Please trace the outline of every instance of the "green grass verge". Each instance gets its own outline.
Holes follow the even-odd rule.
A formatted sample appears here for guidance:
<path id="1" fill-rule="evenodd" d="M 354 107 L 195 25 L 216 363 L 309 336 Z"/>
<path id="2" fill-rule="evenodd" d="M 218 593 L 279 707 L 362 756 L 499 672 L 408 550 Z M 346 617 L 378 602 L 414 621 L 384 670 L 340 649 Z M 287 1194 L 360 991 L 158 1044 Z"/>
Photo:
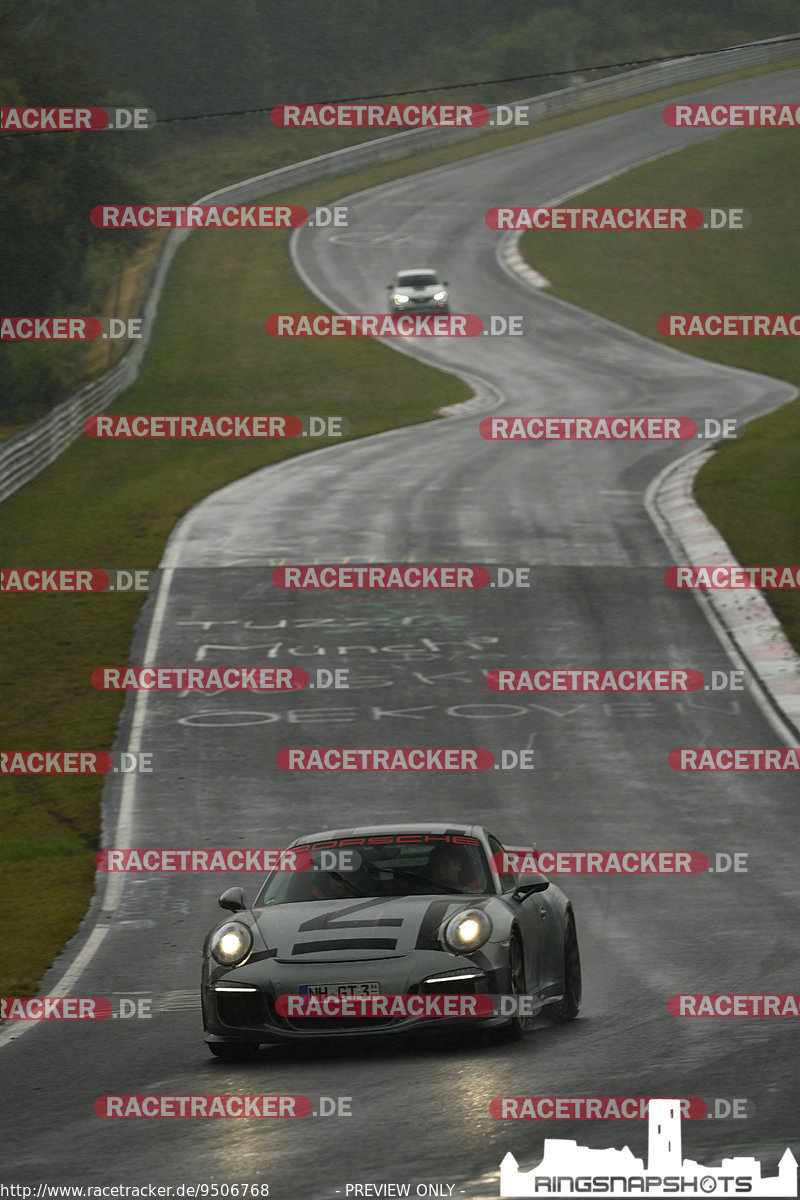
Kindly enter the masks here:
<path id="1" fill-rule="evenodd" d="M 467 397 L 465 384 L 367 339 L 274 341 L 263 332 L 263 316 L 272 311 L 315 311 L 319 304 L 295 278 L 282 234 L 202 231 L 189 238 L 171 268 L 142 375 L 109 412 L 309 412 L 342 414 L 351 421 L 354 437 L 429 419 L 435 408 Z M 233 479 L 300 451 L 295 444 L 82 441 L 71 446 L 48 470 L 3 504 L 0 562 L 7 566 L 155 567 L 174 522 L 198 500 Z M 0 935 L 0 995 L 34 994 L 42 974 L 84 917 L 93 884 L 93 857 L 98 841 L 102 777 L 6 776 L 0 822 L 0 898 L 5 917 Z M 12 749 L 109 749 L 123 704 L 120 694 L 95 692 L 88 680 L 94 666 L 125 662 L 140 597 L 6 595 L 1 599 L 7 628 L 15 631 L 0 670 L 0 682 L 11 702 L 2 745 Z M 275 196 L 275 201 L 319 205 L 382 182 L 686 92 L 682 85 L 524 129 L 497 134 Z M 219 172 L 217 140 L 209 139 L 188 190 L 181 174 L 165 161 L 151 180 L 160 200 L 173 203 L 277 164 L 258 159 L 256 138 L 242 135 Z M 45 922 L 35 901 L 44 885 L 49 900 Z"/>
<path id="2" fill-rule="evenodd" d="M 436 408 L 468 398 L 471 390 L 460 380 L 423 365 L 372 340 L 272 340 L 263 329 L 264 317 L 271 311 L 315 311 L 319 303 L 298 281 L 289 262 L 285 235 L 236 230 L 195 234 L 178 254 L 169 275 L 154 335 L 141 377 L 108 411 L 138 413 L 321 413 L 345 415 L 358 437 L 430 418 Z M 69 448 L 48 470 L 4 503 L 0 559 L 5 566 L 155 567 L 175 521 L 201 498 L 233 479 L 304 450 L 308 442 L 97 441 L 84 438 Z M 5 724 L 5 749 L 107 749 L 112 743 L 124 696 L 95 691 L 88 682 L 94 666 L 126 662 L 132 626 L 141 599 L 119 595 L 54 596 L 8 594 L 2 597 L 4 618 L 15 634 L 0 670 L 0 683 L 14 702 Z M 0 868 L 5 932 L 0 932 L 0 995 L 32 994 L 42 973 L 84 915 L 92 885 L 93 853 L 97 846 L 102 777 L 6 776 L 0 824 Z M 42 922 L 30 900 L 44 877 L 57 922 Z M 332 194 L 329 182 L 279 199 L 317 205 Z"/>
<path id="3" fill-rule="evenodd" d="M 747 209 L 753 219 L 747 230 L 674 232 L 535 232 L 524 234 L 519 247 L 525 258 L 551 281 L 554 294 L 689 354 L 783 379 L 800 387 L 800 363 L 796 338 L 661 338 L 656 331 L 656 318 L 665 313 L 797 313 L 800 242 L 796 216 L 796 197 L 800 188 L 800 162 L 792 131 L 763 129 L 735 131 L 639 168 L 580 195 L 574 202 L 583 205 L 679 205 Z M 741 438 L 724 444 L 698 474 L 694 496 L 744 565 L 800 563 L 800 399 L 748 424 Z M 764 592 L 795 647 L 800 651 L 800 596 L 796 590 Z M 687 396 L 687 415 L 692 416 L 691 397 Z"/>

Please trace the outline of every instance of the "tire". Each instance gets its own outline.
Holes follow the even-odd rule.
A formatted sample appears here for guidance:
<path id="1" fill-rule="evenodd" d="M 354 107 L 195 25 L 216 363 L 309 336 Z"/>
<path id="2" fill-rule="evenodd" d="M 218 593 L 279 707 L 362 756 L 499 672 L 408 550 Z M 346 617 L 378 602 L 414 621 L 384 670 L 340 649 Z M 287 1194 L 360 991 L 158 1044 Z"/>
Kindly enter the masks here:
<path id="1" fill-rule="evenodd" d="M 259 1043 L 251 1042 L 207 1042 L 207 1046 L 212 1055 L 228 1062 L 235 1062 L 248 1061 L 254 1059 L 258 1053 Z"/>
<path id="2" fill-rule="evenodd" d="M 518 933 L 513 932 L 509 945 L 509 994 L 515 997 L 527 994 L 524 985 L 524 954 L 521 941 Z M 532 1018 L 513 1015 L 502 1029 L 505 1040 L 520 1041 L 531 1026 Z"/>
<path id="3" fill-rule="evenodd" d="M 582 980 L 580 958 L 574 917 L 569 913 L 566 919 L 564 937 L 564 994 L 561 1001 L 546 1010 L 549 1017 L 556 1023 L 564 1023 L 575 1019 L 579 1013 L 582 990 Z"/>

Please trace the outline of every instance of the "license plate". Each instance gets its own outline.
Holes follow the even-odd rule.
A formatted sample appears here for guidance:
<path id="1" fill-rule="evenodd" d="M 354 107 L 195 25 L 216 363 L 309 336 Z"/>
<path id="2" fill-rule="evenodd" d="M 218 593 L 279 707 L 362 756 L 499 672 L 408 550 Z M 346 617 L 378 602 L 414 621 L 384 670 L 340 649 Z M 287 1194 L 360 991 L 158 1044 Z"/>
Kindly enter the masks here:
<path id="1" fill-rule="evenodd" d="M 329 985 L 325 984 L 313 985 L 301 985 L 299 991 L 301 995 L 375 995 L 380 994 L 380 984 L 376 982 L 365 982 L 361 983 L 345 983 Z"/>

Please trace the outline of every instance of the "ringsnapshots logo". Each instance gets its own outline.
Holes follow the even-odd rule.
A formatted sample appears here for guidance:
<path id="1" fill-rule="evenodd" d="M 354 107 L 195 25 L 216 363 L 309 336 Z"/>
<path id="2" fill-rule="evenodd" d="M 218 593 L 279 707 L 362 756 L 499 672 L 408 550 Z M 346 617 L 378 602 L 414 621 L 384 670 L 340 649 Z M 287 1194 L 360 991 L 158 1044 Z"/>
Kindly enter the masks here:
<path id="1" fill-rule="evenodd" d="M 545 1139 L 542 1159 L 538 1167 L 522 1172 L 514 1155 L 507 1153 L 500 1164 L 500 1197 L 556 1198 L 587 1195 L 664 1197 L 710 1195 L 742 1195 L 775 1198 L 797 1196 L 797 1162 L 790 1149 L 786 1149 L 779 1163 L 777 1176 L 763 1177 L 760 1163 L 754 1157 L 726 1158 L 719 1167 L 707 1167 L 682 1156 L 682 1103 L 680 1099 L 651 1098 L 649 1105 L 648 1162 L 634 1156 L 627 1146 L 621 1150 L 584 1147 L 569 1139 Z"/>

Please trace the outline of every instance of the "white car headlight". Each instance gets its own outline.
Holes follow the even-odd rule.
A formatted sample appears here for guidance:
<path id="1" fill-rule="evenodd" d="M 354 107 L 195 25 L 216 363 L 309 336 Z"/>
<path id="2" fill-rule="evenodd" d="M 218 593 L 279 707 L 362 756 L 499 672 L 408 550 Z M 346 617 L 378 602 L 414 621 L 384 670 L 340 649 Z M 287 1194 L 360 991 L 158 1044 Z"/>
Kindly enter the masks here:
<path id="1" fill-rule="evenodd" d="M 457 953 L 470 953 L 484 945 L 491 935 L 492 931 L 492 922 L 486 913 L 478 909 L 469 909 L 456 914 L 448 923 L 444 932 L 444 940 L 449 949 Z"/>
<path id="2" fill-rule="evenodd" d="M 393 298 L 393 302 L 397 304 L 401 304 L 408 303 L 410 298 L 406 295 L 401 293 L 394 293 Z"/>
<path id="3" fill-rule="evenodd" d="M 434 300 L 443 302 L 447 300 L 448 294 L 446 290 L 441 290 L 433 295 Z"/>
<path id="4" fill-rule="evenodd" d="M 248 927 L 240 922 L 235 921 L 227 923 L 219 928 L 213 936 L 210 948 L 212 956 L 221 964 L 227 966 L 237 965 L 246 960 L 250 953 L 253 943 L 252 933 Z"/>

